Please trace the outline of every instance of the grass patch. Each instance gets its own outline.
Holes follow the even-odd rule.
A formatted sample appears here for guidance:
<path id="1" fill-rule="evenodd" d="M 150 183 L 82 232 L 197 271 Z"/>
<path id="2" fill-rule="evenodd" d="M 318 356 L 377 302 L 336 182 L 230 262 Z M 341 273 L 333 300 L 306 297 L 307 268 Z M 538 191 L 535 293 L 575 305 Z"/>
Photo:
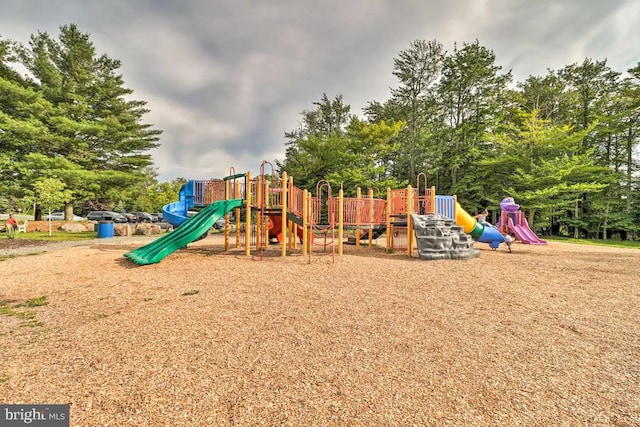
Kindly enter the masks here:
<path id="1" fill-rule="evenodd" d="M 15 311 L 13 315 L 15 317 L 24 320 L 31 320 L 35 318 L 36 314 L 34 311 Z"/>
<path id="2" fill-rule="evenodd" d="M 17 311 L 4 302 L 0 302 L 0 315 L 8 316 L 12 316 L 16 315 Z"/>
<path id="3" fill-rule="evenodd" d="M 191 291 L 187 291 L 181 294 L 183 296 L 188 296 L 195 295 L 199 293 L 199 290 L 189 290 Z"/>
<path id="4" fill-rule="evenodd" d="M 42 297 L 33 298 L 29 299 L 24 302 L 17 305 L 15 306 L 18 307 L 36 307 L 48 305 L 48 300 L 47 296 L 40 296 Z"/>
<path id="5" fill-rule="evenodd" d="M 97 233 L 92 231 L 80 232 L 75 233 L 55 231 L 50 237 L 48 231 L 45 232 L 39 232 L 17 233 L 14 238 L 19 239 L 38 240 L 55 242 L 62 241 L 77 241 L 93 239 L 97 238 Z M 0 235 L 0 239 L 7 239 L 10 237 L 4 233 Z"/>
<path id="6" fill-rule="evenodd" d="M 10 259 L 15 258 L 26 256 L 31 256 L 46 253 L 46 251 L 37 251 L 39 252 L 34 252 L 26 253 L 18 255 L 13 254 L 7 255 L 0 255 L 0 262 Z"/>
<path id="7" fill-rule="evenodd" d="M 44 323 L 39 321 L 34 320 L 36 319 L 31 319 L 31 320 L 23 322 L 18 326 L 21 327 L 37 327 L 44 326 Z"/>
<path id="8" fill-rule="evenodd" d="M 550 241 L 580 244 L 624 248 L 640 249 L 640 241 L 613 240 L 591 239 L 577 239 L 565 237 L 560 237 L 556 236 L 550 237 L 544 236 L 544 240 Z"/>
<path id="9" fill-rule="evenodd" d="M 48 298 L 45 296 L 33 298 L 17 303 L 0 299 L 0 316 L 5 316 L 14 317 L 23 321 L 18 325 L 21 327 L 35 327 L 45 325 L 41 322 L 36 320 L 36 312 L 32 310 L 27 310 L 24 308 L 30 308 L 48 305 Z"/>

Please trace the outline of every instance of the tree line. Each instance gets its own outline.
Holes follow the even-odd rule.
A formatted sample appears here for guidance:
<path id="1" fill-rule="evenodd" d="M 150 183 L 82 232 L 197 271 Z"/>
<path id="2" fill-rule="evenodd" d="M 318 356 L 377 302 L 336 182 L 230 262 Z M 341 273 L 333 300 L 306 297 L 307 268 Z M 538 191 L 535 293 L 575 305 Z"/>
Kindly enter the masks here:
<path id="1" fill-rule="evenodd" d="M 81 212 L 99 209 L 129 208 L 133 210 L 160 206 L 167 198 L 166 190 L 174 198 L 180 183 L 158 183 L 150 152 L 157 147 L 161 131 L 143 120 L 148 110 L 144 101 L 135 100 L 118 72 L 121 62 L 104 54 L 98 54 L 88 34 L 81 32 L 75 24 L 62 26 L 57 39 L 45 32 L 33 33 L 27 45 L 0 38 L 0 211 L 28 211 L 37 201 L 37 183 L 59 181 L 67 191 L 66 207 Z"/>
<path id="2" fill-rule="evenodd" d="M 285 156 L 275 164 L 295 177 L 297 185 L 314 191 L 318 180 L 327 179 L 333 186 L 353 193 L 356 187 L 384 189 L 415 185 L 417 175 L 423 172 L 439 194 L 456 194 L 464 207 L 472 212 L 487 207 L 496 212 L 501 198 L 514 196 L 536 231 L 580 237 L 635 238 L 640 218 L 637 147 L 640 124 L 640 63 L 624 73 L 610 69 L 606 61 L 590 59 L 517 82 L 497 64 L 494 53 L 476 41 L 455 46 L 449 53 L 438 40 L 415 40 L 393 59 L 393 74 L 398 80 L 387 101 L 370 101 L 359 118 L 340 94 L 332 98 L 325 94 L 308 110 L 302 111 L 301 126 L 285 133 Z M 71 24 L 60 27 L 58 38 L 41 31 L 32 35 L 27 45 L 0 38 L 0 210 L 26 210 L 36 202 L 36 182 L 52 177 L 72 191 L 66 207 L 81 212 L 99 209 L 122 209 L 153 211 L 174 200 L 183 179 L 160 183 L 149 152 L 158 146 L 161 130 L 144 121 L 146 102 L 135 99 L 119 73 L 120 61 L 98 53 L 88 35 Z"/>
<path id="3" fill-rule="evenodd" d="M 466 209 L 479 211 L 486 206 L 496 212 L 503 197 L 513 197 L 525 213 L 530 224 L 540 233 L 580 237 L 633 239 L 640 225 L 638 162 L 637 150 L 640 127 L 640 64 L 623 74 L 610 68 L 605 61 L 586 59 L 558 70 L 549 70 L 545 76 L 531 76 L 523 82 L 514 82 L 510 71 L 502 72 L 493 52 L 476 41 L 454 46 L 453 52 L 447 52 L 438 40 L 416 40 L 393 60 L 393 72 L 398 82 L 386 102 L 369 101 L 361 118 L 353 114 L 341 94 L 331 98 L 325 94 L 308 110 L 303 111 L 300 127 L 285 133 L 286 155 L 277 167 L 295 177 L 297 185 L 312 191 L 319 180 L 326 179 L 337 188 L 342 185 L 347 192 L 354 192 L 356 187 L 381 189 L 416 184 L 416 176 L 423 172 L 439 194 L 455 194 Z"/>

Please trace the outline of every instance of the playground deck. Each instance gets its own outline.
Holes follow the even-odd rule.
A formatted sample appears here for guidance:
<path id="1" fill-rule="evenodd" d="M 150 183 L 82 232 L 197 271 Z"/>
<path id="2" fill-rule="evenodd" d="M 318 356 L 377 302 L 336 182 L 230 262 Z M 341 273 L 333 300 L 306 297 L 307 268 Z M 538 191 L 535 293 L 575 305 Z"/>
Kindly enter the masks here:
<path id="1" fill-rule="evenodd" d="M 345 248 L 345 255 L 333 264 L 331 256 L 302 257 L 295 254 L 281 259 L 278 252 L 259 261 L 236 251 L 224 253 L 220 240 L 207 238 L 178 251 L 158 264 L 138 268 L 121 255 L 140 244 L 104 243 L 66 249 L 0 262 L 0 299 L 10 307 L 29 298 L 47 296 L 48 306 L 15 309 L 34 312 L 39 326 L 21 327 L 22 318 L 0 315 L 0 401 L 8 403 L 71 403 L 71 425 L 183 426 L 206 425 L 434 425 L 510 426 L 515 425 L 606 425 L 629 426 L 640 424 L 640 331 L 640 250 L 553 243 L 545 247 L 515 244 L 513 255 L 502 249 L 492 253 L 483 243 L 480 259 L 430 262 L 377 250 Z"/>

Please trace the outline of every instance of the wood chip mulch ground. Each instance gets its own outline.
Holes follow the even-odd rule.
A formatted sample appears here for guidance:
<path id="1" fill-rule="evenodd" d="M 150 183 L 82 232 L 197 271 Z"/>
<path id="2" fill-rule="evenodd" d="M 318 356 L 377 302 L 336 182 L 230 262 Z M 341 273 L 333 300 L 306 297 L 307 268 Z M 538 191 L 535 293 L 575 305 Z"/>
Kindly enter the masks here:
<path id="1" fill-rule="evenodd" d="M 156 264 L 139 268 L 122 255 L 141 245 L 134 240 L 103 241 L 0 261 L 0 309 L 9 307 L 12 314 L 0 315 L 0 403 L 71 404 L 71 426 L 640 426 L 640 250 L 557 243 L 541 246 L 514 244 L 514 253 L 491 251 L 483 244 L 480 259 L 457 261 L 423 261 L 378 249 L 349 249 L 334 262 L 328 255 L 279 257 L 223 253 L 219 239 L 204 239 Z M 34 307 L 19 306 L 29 299 L 45 297 L 48 304 Z"/>

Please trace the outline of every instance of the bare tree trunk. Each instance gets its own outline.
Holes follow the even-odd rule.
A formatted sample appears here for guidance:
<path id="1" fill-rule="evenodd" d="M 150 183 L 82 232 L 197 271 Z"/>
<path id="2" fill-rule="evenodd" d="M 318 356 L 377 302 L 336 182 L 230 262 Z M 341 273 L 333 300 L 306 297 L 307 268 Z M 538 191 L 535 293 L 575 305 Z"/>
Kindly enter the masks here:
<path id="1" fill-rule="evenodd" d="M 632 186 L 631 184 L 633 177 L 634 164 L 633 159 L 633 144 L 634 134 L 632 124 L 630 124 L 626 144 L 626 152 L 627 156 L 626 167 L 626 173 L 627 177 L 626 184 L 626 212 L 629 217 L 631 214 L 631 198 Z M 630 240 L 630 236 L 632 239 L 632 233 L 627 232 L 627 240 Z"/>
<path id="2" fill-rule="evenodd" d="M 574 210 L 574 218 L 577 220 L 579 217 L 579 200 L 576 200 Z M 574 227 L 574 238 L 577 239 L 579 238 L 579 228 L 577 224 Z"/>
<path id="3" fill-rule="evenodd" d="M 64 219 L 67 220 L 72 220 L 73 218 L 73 204 L 71 203 L 66 203 L 64 209 Z"/>
<path id="4" fill-rule="evenodd" d="M 536 211 L 536 210 L 537 209 L 533 208 L 529 210 L 529 212 L 527 220 L 530 228 L 533 229 L 534 223 L 534 219 Z"/>
<path id="5" fill-rule="evenodd" d="M 610 204 L 608 202 L 606 205 L 603 222 L 602 225 L 602 238 L 603 240 L 607 240 L 607 239 L 608 217 Z"/>

